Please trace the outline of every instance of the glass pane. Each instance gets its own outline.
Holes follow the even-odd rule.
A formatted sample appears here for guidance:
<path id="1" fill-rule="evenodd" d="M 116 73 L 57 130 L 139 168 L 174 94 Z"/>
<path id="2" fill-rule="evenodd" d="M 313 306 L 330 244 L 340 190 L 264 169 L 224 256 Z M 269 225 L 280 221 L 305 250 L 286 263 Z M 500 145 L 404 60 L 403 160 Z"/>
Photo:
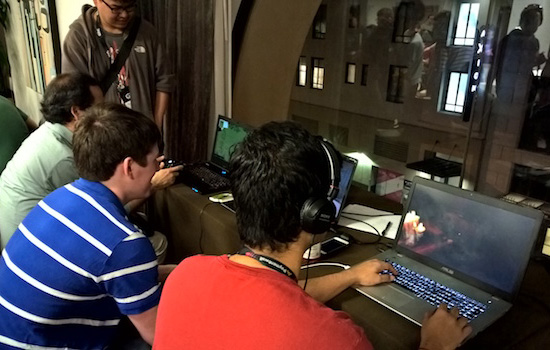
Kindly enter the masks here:
<path id="1" fill-rule="evenodd" d="M 302 51 L 287 60 L 294 63 L 302 55 L 311 69 L 298 69 L 299 84 L 308 84 L 305 88 L 292 84 L 289 103 L 282 107 L 288 109 L 288 117 L 333 140 L 340 151 L 357 155 L 361 160 L 355 180 L 370 188 L 376 188 L 378 178 L 375 168 L 408 181 L 420 173 L 407 166 L 429 157 L 450 158 L 460 164 L 467 159 L 462 176 L 438 180 L 497 196 L 503 196 L 512 191 L 550 201 L 550 180 L 537 182 L 532 178 L 550 167 L 550 65 L 546 63 L 550 41 L 550 20 L 540 21 L 537 6 L 531 6 L 528 15 L 521 16 L 529 2 L 513 0 L 463 1 L 424 0 L 414 1 L 322 0 L 326 10 L 323 21 L 307 23 L 307 29 L 296 27 L 296 32 L 305 32 Z M 474 40 L 478 30 L 485 30 L 478 58 Z M 475 56 L 477 72 L 470 86 L 469 71 Z M 536 183 L 549 190 L 535 190 L 523 183 L 527 177 L 531 177 L 529 184 Z M 312 38 L 315 30 L 328 33 L 322 42 Z M 540 0 L 542 8 L 550 8 L 550 0 Z M 279 56 L 282 45 L 274 45 L 275 57 Z M 280 80 L 277 74 L 272 77 L 273 82 Z"/>
<path id="2" fill-rule="evenodd" d="M 455 36 L 455 37 L 459 38 L 463 38 L 466 37 L 466 32 L 468 24 L 468 20 L 470 9 L 470 4 L 468 3 L 463 3 L 460 5 L 460 9 L 457 21 Z"/>
<path id="3" fill-rule="evenodd" d="M 450 77 L 449 84 L 446 102 L 449 104 L 455 105 L 457 100 L 459 83 L 460 81 L 460 73 L 454 73 L 454 72 L 450 74 Z"/>
<path id="4" fill-rule="evenodd" d="M 479 3 L 475 3 L 471 4 L 469 17 L 468 24 L 468 28 L 466 33 L 466 37 L 469 38 L 474 38 L 475 40 L 476 32 L 476 28 L 478 20 L 478 17 L 480 5 Z"/>

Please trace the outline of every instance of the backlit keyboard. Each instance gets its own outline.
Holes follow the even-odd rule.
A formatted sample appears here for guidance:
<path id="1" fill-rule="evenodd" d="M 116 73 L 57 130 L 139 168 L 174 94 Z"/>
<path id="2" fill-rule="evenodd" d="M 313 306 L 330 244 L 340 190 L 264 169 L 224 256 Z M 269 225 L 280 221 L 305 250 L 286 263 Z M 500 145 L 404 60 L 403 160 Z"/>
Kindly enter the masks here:
<path id="1" fill-rule="evenodd" d="M 401 265 L 386 259 L 399 273 L 395 278 L 394 282 L 414 293 L 417 297 L 422 299 L 435 306 L 439 306 L 441 303 L 445 303 L 450 308 L 457 307 L 459 310 L 460 315 L 466 318 L 470 321 L 474 319 L 482 313 L 486 311 L 487 305 L 468 297 L 463 294 L 430 279 Z"/>
<path id="2" fill-rule="evenodd" d="M 208 168 L 202 167 L 194 167 L 189 169 L 189 173 L 193 176 L 200 179 L 207 184 L 213 189 L 229 188 L 230 184 L 229 179 L 226 178 L 209 170 Z"/>

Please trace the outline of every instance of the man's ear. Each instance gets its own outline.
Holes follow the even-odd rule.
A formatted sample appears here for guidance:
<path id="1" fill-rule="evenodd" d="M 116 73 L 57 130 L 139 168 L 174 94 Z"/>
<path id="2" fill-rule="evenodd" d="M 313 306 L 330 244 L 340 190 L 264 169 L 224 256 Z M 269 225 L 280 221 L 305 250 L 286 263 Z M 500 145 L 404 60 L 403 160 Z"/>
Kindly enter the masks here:
<path id="1" fill-rule="evenodd" d="M 134 175 L 133 174 L 132 167 L 134 163 L 134 161 L 131 157 L 127 157 L 123 160 L 122 164 L 123 174 L 133 179 Z"/>
<path id="2" fill-rule="evenodd" d="M 75 105 L 71 106 L 71 114 L 73 115 L 74 119 L 74 120 L 78 120 L 80 118 L 84 111 L 82 110 L 77 106 L 73 106 Z"/>

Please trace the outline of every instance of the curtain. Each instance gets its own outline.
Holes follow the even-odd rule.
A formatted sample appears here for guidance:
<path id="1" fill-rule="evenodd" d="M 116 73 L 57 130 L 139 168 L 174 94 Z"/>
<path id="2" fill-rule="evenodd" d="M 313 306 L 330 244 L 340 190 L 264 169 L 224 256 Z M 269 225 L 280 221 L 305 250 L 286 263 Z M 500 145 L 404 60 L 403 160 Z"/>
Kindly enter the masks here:
<path id="1" fill-rule="evenodd" d="M 207 158 L 209 120 L 211 112 L 211 99 L 213 75 L 214 33 L 214 0 L 140 0 L 139 4 L 141 16 L 155 26 L 172 62 L 176 83 L 175 91 L 171 96 L 169 109 L 166 116 L 164 129 L 166 142 L 165 153 L 167 157 L 186 162 L 202 161 Z"/>

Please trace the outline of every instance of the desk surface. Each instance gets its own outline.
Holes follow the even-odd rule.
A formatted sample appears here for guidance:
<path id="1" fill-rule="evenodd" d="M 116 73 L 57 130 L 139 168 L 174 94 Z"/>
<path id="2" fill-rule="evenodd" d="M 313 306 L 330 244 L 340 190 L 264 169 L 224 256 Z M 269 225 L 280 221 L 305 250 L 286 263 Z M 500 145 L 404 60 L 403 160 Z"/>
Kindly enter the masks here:
<path id="1" fill-rule="evenodd" d="M 155 225 L 161 231 L 167 235 L 169 243 L 167 262 L 177 263 L 185 257 L 199 253 L 218 255 L 237 251 L 240 247 L 234 214 L 216 203 L 210 202 L 207 197 L 196 193 L 184 185 L 177 185 L 155 194 L 151 207 Z M 531 261 L 517 300 L 511 310 L 493 325 L 466 343 L 462 349 L 550 349 L 550 274 L 540 262 Z M 416 349 L 419 341 L 419 327 L 352 289 L 348 289 L 327 303 L 332 308 L 346 311 L 358 325 L 364 328 L 367 335 L 376 349 Z M 328 260 L 352 265 L 378 254 L 377 245 L 353 245 Z M 353 188 L 347 200 L 351 203 L 362 203 L 373 207 L 398 213 L 402 210 L 400 205 Z M 321 267 L 309 270 L 309 278 L 339 271 L 339 268 Z M 365 241 L 373 238 L 360 233 L 352 232 L 355 237 Z"/>

